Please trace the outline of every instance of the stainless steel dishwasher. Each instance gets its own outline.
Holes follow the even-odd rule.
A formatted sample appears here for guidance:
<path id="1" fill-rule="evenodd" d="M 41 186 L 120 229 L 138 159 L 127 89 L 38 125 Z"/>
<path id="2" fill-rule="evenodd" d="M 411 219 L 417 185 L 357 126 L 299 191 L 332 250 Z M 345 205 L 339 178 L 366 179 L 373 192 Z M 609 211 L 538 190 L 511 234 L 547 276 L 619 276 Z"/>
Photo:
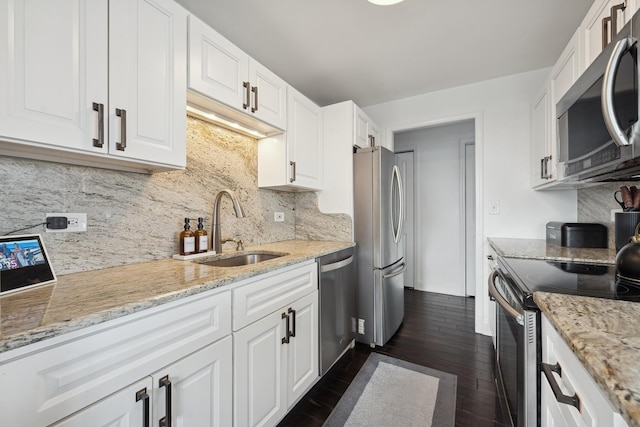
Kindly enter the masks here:
<path id="1" fill-rule="evenodd" d="M 354 341 L 356 329 L 356 299 L 357 285 L 354 253 L 356 249 L 352 247 L 318 258 L 319 277 L 320 321 L 319 346 L 320 350 L 320 372 L 323 376 Z"/>

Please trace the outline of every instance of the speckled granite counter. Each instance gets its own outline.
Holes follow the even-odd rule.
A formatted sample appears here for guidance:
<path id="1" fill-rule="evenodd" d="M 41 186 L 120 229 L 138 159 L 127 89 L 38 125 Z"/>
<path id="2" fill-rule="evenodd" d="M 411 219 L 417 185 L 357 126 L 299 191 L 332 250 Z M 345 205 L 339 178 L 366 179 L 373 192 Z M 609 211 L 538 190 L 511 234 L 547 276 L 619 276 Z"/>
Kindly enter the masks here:
<path id="1" fill-rule="evenodd" d="M 288 255 L 256 264 L 238 267 L 212 267 L 191 262 L 168 259 L 59 276 L 56 283 L 0 297 L 0 353 L 72 331 L 166 303 L 290 265 L 331 253 L 355 245 L 351 242 L 313 241 L 290 240 L 246 248 L 246 250 L 261 250 L 287 253 Z"/>
<path id="2" fill-rule="evenodd" d="M 549 244 L 543 239 L 492 238 L 487 238 L 488 242 L 498 255 L 509 258 L 522 258 L 541 259 L 572 262 L 586 262 L 608 264 L 615 264 L 616 253 L 614 249 L 574 248 L 562 247 L 557 245 Z"/>
<path id="3" fill-rule="evenodd" d="M 618 409 L 630 426 L 640 427 L 640 303 L 538 292 L 534 296 L 535 302 L 550 321 L 597 383 L 603 388 L 614 407 Z"/>

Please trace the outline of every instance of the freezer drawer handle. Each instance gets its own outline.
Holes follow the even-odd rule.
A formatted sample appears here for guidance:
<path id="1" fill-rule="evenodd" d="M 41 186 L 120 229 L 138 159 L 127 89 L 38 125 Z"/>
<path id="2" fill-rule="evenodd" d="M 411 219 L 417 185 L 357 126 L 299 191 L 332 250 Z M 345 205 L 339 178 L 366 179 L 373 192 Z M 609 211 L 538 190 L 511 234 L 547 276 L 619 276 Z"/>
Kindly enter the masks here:
<path id="1" fill-rule="evenodd" d="M 402 263 L 400 269 L 393 272 L 389 274 L 383 275 L 383 279 L 387 279 L 398 275 L 404 272 L 406 268 L 406 267 L 405 263 Z"/>
<path id="2" fill-rule="evenodd" d="M 320 270 L 321 273 L 324 273 L 339 269 L 344 267 L 352 263 L 353 261 L 353 256 L 351 256 L 347 258 L 333 263 L 327 264 L 322 266 Z"/>
<path id="3" fill-rule="evenodd" d="M 171 387 L 172 383 L 169 379 L 168 374 L 159 380 L 159 388 L 166 387 L 165 398 L 166 405 L 165 412 L 165 416 L 159 420 L 159 427 L 171 427 L 172 417 L 172 412 L 171 408 L 172 402 Z"/>
<path id="4" fill-rule="evenodd" d="M 561 376 L 562 372 L 561 367 L 559 363 L 553 365 L 545 363 L 541 363 L 542 369 L 545 376 L 553 392 L 556 399 L 559 403 L 563 403 L 577 408 L 581 413 L 581 403 L 579 398 L 577 394 L 570 396 L 563 394 L 552 372 L 554 372 Z"/>
<path id="5" fill-rule="evenodd" d="M 136 402 L 143 400 L 143 427 L 150 427 L 150 412 L 149 395 L 147 392 L 147 388 L 144 388 L 136 392 Z"/>
<path id="6" fill-rule="evenodd" d="M 498 271 L 493 271 L 489 277 L 488 286 L 489 293 L 495 300 L 505 311 L 512 316 L 519 325 L 524 325 L 524 316 L 511 306 L 497 290 L 495 284 L 495 280 L 498 276 Z"/>

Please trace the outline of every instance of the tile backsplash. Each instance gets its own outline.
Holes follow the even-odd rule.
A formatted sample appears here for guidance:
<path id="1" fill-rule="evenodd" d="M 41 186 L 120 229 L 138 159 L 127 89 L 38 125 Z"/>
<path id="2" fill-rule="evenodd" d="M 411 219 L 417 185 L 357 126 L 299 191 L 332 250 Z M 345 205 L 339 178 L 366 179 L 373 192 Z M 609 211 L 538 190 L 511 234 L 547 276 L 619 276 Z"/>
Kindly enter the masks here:
<path id="1" fill-rule="evenodd" d="M 196 227 L 195 217 L 204 216 L 207 232 L 211 235 L 211 219 L 214 197 L 219 190 L 229 188 L 238 195 L 246 216 L 238 220 L 234 215 L 230 200 L 223 197 L 220 216 L 223 237 L 239 237 L 248 245 L 299 238 L 321 240 L 351 240 L 351 217 L 340 214 L 322 214 L 317 207 L 316 193 L 288 193 L 257 188 L 257 142 L 253 139 L 190 117 L 187 121 L 187 166 L 185 170 L 148 175 L 6 157 L 0 157 L 0 173 L 3 183 L 3 202 L 0 208 L 0 234 L 42 222 L 46 212 L 87 212 L 89 230 L 85 233 L 46 234 L 41 225 L 23 233 L 42 233 L 56 273 L 65 274 L 170 257 L 177 252 L 177 237 L 186 216 L 192 218 L 192 230 Z M 284 212 L 285 222 L 274 222 L 275 211 Z M 228 243 L 224 249 L 233 251 L 233 243 Z"/>
<path id="2" fill-rule="evenodd" d="M 608 229 L 609 248 L 615 248 L 615 229 L 614 222 L 611 218 L 611 211 L 615 209 L 620 209 L 619 205 L 614 199 L 614 192 L 622 186 L 640 186 L 639 182 L 613 182 L 580 189 L 578 191 L 578 222 L 597 223 L 606 225 Z"/>

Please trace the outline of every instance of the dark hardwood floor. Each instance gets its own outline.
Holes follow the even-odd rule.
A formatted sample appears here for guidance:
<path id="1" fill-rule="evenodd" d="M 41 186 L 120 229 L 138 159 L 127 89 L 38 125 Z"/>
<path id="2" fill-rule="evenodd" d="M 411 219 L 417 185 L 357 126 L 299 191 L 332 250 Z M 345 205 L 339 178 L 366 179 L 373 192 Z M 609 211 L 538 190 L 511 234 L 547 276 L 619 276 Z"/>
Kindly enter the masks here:
<path id="1" fill-rule="evenodd" d="M 501 426 L 499 405 L 494 383 L 494 352 L 491 338 L 474 333 L 475 302 L 473 298 L 458 297 L 406 289 L 405 294 L 405 319 L 399 330 L 385 346 L 372 350 L 368 346 L 360 344 L 345 354 L 292 410 L 279 425 L 280 427 L 299 426 L 321 426 L 333 409 L 371 352 L 375 351 L 418 364 L 457 375 L 456 418 L 456 427 L 471 426 Z"/>

